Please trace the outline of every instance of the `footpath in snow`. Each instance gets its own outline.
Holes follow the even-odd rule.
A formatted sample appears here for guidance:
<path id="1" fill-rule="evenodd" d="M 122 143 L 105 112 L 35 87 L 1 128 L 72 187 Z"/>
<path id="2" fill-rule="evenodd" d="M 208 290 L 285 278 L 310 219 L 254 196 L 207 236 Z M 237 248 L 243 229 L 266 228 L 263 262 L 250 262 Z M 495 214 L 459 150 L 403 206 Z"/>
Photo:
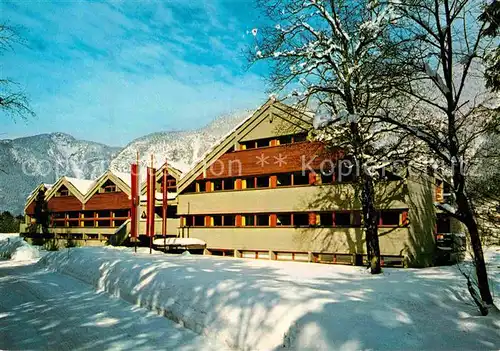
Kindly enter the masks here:
<path id="1" fill-rule="evenodd" d="M 145 309 L 140 308 L 120 299 L 110 297 L 107 293 L 95 291 L 93 287 L 82 281 L 58 272 L 47 270 L 40 266 L 33 264 L 40 253 L 37 249 L 24 243 L 20 237 L 0 235 L 0 252 L 4 258 L 0 262 L 0 349 L 4 350 L 102 350 L 106 349 L 119 350 L 219 350 L 224 349 L 224 345 L 190 331 L 167 319 Z"/>
<path id="2" fill-rule="evenodd" d="M 215 338 L 231 348 L 259 350 L 268 350 L 280 348 L 333 350 L 386 349 L 429 349 L 479 350 L 500 348 L 500 321 L 497 316 L 481 317 L 471 301 L 464 280 L 455 266 L 423 269 L 386 269 L 382 276 L 372 276 L 362 267 L 324 265 L 292 262 L 264 261 L 189 255 L 149 255 L 145 249 L 136 254 L 129 248 L 96 248 L 76 248 L 48 254 L 41 258 L 38 265 L 64 273 L 132 303 L 145 307 L 169 318 L 200 334 Z M 489 251 L 489 272 L 493 289 L 498 297 L 500 290 L 500 249 L 494 248 Z"/>

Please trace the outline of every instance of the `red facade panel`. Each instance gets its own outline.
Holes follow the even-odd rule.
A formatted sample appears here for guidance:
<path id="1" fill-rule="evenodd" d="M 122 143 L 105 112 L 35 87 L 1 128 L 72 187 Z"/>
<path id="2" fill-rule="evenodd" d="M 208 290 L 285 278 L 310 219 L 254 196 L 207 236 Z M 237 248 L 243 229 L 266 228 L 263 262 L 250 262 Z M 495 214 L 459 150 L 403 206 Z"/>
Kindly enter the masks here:
<path id="1" fill-rule="evenodd" d="M 92 196 L 85 204 L 85 210 L 99 210 L 130 209 L 131 205 L 131 202 L 126 193 L 122 192 L 114 192 L 112 193 L 97 193 Z"/>
<path id="2" fill-rule="evenodd" d="M 210 179 L 230 177 L 248 176 L 262 174 L 271 174 L 300 171 L 304 168 L 319 169 L 323 162 L 327 164 L 335 162 L 343 156 L 340 150 L 332 151 L 326 149 L 323 143 L 319 142 L 301 142 L 286 145 L 253 149 L 227 153 L 223 155 L 206 170 L 206 176 L 201 175 L 196 179 Z"/>
<path id="3" fill-rule="evenodd" d="M 33 202 L 35 201 L 31 202 L 29 206 L 26 209 L 25 213 L 30 216 L 33 216 L 35 212 L 35 202 Z"/>
<path id="4" fill-rule="evenodd" d="M 50 198 L 47 205 L 50 212 L 61 212 L 78 211 L 82 210 L 82 204 L 79 199 L 74 196 L 66 196 L 64 197 L 54 197 Z"/>

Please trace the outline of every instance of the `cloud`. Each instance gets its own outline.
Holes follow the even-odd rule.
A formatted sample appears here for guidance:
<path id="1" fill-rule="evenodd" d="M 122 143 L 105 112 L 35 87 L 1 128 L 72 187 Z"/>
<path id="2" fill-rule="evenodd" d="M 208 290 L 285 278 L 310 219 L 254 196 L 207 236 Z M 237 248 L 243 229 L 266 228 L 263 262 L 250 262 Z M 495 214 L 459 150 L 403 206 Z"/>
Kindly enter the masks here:
<path id="1" fill-rule="evenodd" d="M 201 1 L 143 2 L 116 2 L 108 3 L 71 1 L 73 2 L 4 2 L 2 8 L 11 25 L 18 27 L 28 44 L 3 57 L 6 74 L 26 87 L 38 117 L 25 125 L 8 121 L 6 128 L 8 135 L 23 135 L 54 131 L 68 132 L 80 138 L 90 139 L 115 145 L 122 145 L 143 134 L 168 129 L 196 128 L 222 113 L 255 107 L 263 102 L 265 87 L 257 72 L 244 71 L 245 63 L 241 53 L 246 44 L 241 37 L 249 25 L 245 22 L 249 11 L 242 3 Z"/>

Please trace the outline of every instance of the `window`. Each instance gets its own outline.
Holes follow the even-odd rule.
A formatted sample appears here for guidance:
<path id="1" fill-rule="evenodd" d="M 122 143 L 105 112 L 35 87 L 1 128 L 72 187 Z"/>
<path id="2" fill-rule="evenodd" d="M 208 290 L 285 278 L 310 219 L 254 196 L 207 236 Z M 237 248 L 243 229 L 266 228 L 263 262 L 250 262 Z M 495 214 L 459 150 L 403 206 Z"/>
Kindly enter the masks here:
<path id="1" fill-rule="evenodd" d="M 438 214 L 437 217 L 437 224 L 436 222 L 437 229 L 437 233 L 450 233 L 451 231 L 451 226 L 450 217 L 446 215 L 440 214 Z"/>
<path id="2" fill-rule="evenodd" d="M 61 187 L 58 193 L 58 196 L 64 197 L 66 196 L 70 196 L 70 194 L 69 190 L 65 187 Z"/>
<path id="3" fill-rule="evenodd" d="M 291 186 L 292 184 L 292 175 L 289 173 L 283 173 L 277 175 L 277 186 Z"/>
<path id="4" fill-rule="evenodd" d="M 192 193 L 196 192 L 196 183 L 192 182 L 194 183 L 192 183 L 187 187 L 186 188 L 184 191 L 186 193 Z"/>
<path id="5" fill-rule="evenodd" d="M 293 141 L 294 143 L 306 141 L 307 139 L 307 133 L 301 133 L 293 136 Z"/>
<path id="6" fill-rule="evenodd" d="M 292 215 L 290 214 L 278 214 L 277 217 L 277 226 L 290 226 L 292 223 Z"/>
<path id="7" fill-rule="evenodd" d="M 309 225 L 309 215 L 306 213 L 294 213 L 293 216 L 294 225 L 297 227 L 308 227 Z"/>
<path id="8" fill-rule="evenodd" d="M 206 188 L 205 187 L 206 182 L 204 181 L 199 181 L 196 183 L 197 191 L 198 192 L 205 192 Z"/>
<path id="9" fill-rule="evenodd" d="M 247 178 L 242 179 L 242 189 L 251 189 L 255 188 L 255 178 L 251 177 Z"/>
<path id="10" fill-rule="evenodd" d="M 326 172 L 321 172 L 321 184 L 329 184 L 333 183 L 333 175 L 331 171 L 324 171 Z"/>
<path id="11" fill-rule="evenodd" d="M 223 225 L 226 226 L 235 226 L 235 215 L 224 215 L 224 219 L 223 217 L 224 222 Z"/>
<path id="12" fill-rule="evenodd" d="M 118 217 L 124 218 L 129 216 L 128 210 L 115 210 L 114 212 L 114 216 L 115 218 Z"/>
<path id="13" fill-rule="evenodd" d="M 212 225 L 215 226 L 222 226 L 223 222 L 222 221 L 222 216 L 220 215 L 215 215 L 213 216 L 212 217 Z"/>
<path id="14" fill-rule="evenodd" d="M 224 190 L 234 190 L 235 188 L 235 180 L 230 178 L 231 179 L 225 179 L 224 182 Z"/>
<path id="15" fill-rule="evenodd" d="M 212 183 L 212 187 L 213 191 L 219 191 L 223 190 L 223 183 L 221 179 L 211 180 Z"/>
<path id="16" fill-rule="evenodd" d="M 121 225 L 125 223 L 125 220 L 115 220 L 114 222 L 114 226 L 116 227 L 120 227 Z"/>
<path id="17" fill-rule="evenodd" d="M 351 182 L 355 180 L 356 176 L 357 170 L 354 164 L 349 160 L 343 160 L 339 162 L 338 167 L 338 173 L 337 171 L 338 176 L 337 178 L 339 182 Z"/>
<path id="18" fill-rule="evenodd" d="M 184 222 L 181 221 L 181 226 L 185 226 L 190 227 L 188 226 L 193 226 L 194 216 L 185 216 L 184 218 Z"/>
<path id="19" fill-rule="evenodd" d="M 112 184 L 108 185 L 106 185 L 103 189 L 105 193 L 116 192 L 117 190 L 117 189 L 116 185 Z"/>
<path id="20" fill-rule="evenodd" d="M 290 135 L 286 136 L 282 136 L 278 138 L 280 146 L 281 145 L 288 144 L 292 143 L 292 136 Z"/>
<path id="21" fill-rule="evenodd" d="M 179 216 L 177 214 L 177 206 L 170 205 L 168 206 L 167 207 L 167 218 L 178 218 Z"/>
<path id="22" fill-rule="evenodd" d="M 380 176 L 380 179 L 387 181 L 395 181 L 402 180 L 403 178 L 395 173 L 385 169 L 385 167 L 380 169 L 379 168 L 378 172 Z"/>
<path id="23" fill-rule="evenodd" d="M 384 226 L 399 226 L 400 222 L 400 212 L 398 211 L 382 211 L 380 215 L 381 216 L 380 220 L 380 224 Z"/>
<path id="24" fill-rule="evenodd" d="M 242 148 L 243 150 L 248 149 L 252 149 L 256 148 L 256 142 L 254 141 L 249 141 L 241 143 Z"/>
<path id="25" fill-rule="evenodd" d="M 270 181 L 269 176 L 261 176 L 256 178 L 256 182 L 257 188 L 268 188 L 270 185 Z"/>
<path id="26" fill-rule="evenodd" d="M 334 223 L 333 218 L 333 213 L 329 212 L 330 213 L 320 213 L 320 225 L 323 226 L 333 226 Z"/>
<path id="27" fill-rule="evenodd" d="M 259 226 L 269 226 L 270 224 L 270 220 L 269 215 L 265 214 L 258 214 L 260 215 L 256 215 L 256 225 Z"/>
<path id="28" fill-rule="evenodd" d="M 335 212 L 335 226 L 350 226 L 351 224 L 351 214 L 348 212 Z"/>
<path id="29" fill-rule="evenodd" d="M 266 147 L 270 146 L 271 140 L 269 139 L 260 139 L 262 140 L 257 140 L 256 143 L 256 147 L 259 148 Z"/>
<path id="30" fill-rule="evenodd" d="M 79 218 L 79 212 L 68 212 L 68 214 L 69 218 L 73 218 L 75 219 Z"/>
<path id="31" fill-rule="evenodd" d="M 453 191 L 451 191 L 451 186 L 448 182 L 444 182 L 443 187 L 443 193 L 445 194 L 449 194 Z"/>
<path id="32" fill-rule="evenodd" d="M 253 215 L 244 215 L 243 217 L 242 215 L 243 225 L 244 226 L 255 226 L 255 216 Z"/>
<path id="33" fill-rule="evenodd" d="M 305 185 L 309 184 L 309 179 L 308 172 L 300 172 L 297 172 L 293 173 L 293 184 L 294 186 L 301 185 Z"/>
<path id="34" fill-rule="evenodd" d="M 354 211 L 352 215 L 352 226 L 355 227 L 361 227 L 362 223 L 362 215 L 360 211 Z"/>
<path id="35" fill-rule="evenodd" d="M 111 217 L 111 215 L 110 211 L 98 211 L 97 213 L 97 217 L 100 218 L 107 218 Z"/>
<path id="36" fill-rule="evenodd" d="M 201 227 L 201 226 L 205 226 L 205 221 L 204 216 L 200 215 L 196 215 L 198 216 L 194 216 L 194 221 L 193 225 Z"/>

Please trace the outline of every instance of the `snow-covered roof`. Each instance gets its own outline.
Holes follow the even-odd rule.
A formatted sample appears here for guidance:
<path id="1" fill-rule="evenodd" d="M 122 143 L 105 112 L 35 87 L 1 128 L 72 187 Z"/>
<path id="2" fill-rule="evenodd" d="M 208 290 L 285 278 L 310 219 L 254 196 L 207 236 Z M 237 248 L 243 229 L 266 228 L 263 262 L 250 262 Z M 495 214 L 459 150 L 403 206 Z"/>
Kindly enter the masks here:
<path id="1" fill-rule="evenodd" d="M 87 194 L 88 191 L 94 186 L 95 182 L 95 180 L 91 180 L 75 178 L 65 176 L 64 178 L 70 183 L 83 195 Z"/>
<path id="2" fill-rule="evenodd" d="M 36 192 L 37 194 L 37 190 L 41 188 L 42 186 L 46 188 L 46 190 L 50 190 L 53 186 L 55 184 L 43 183 L 39 185 L 34 189 L 33 189 L 27 197 L 28 201 Z"/>
<path id="3" fill-rule="evenodd" d="M 131 174 L 129 173 L 113 171 L 110 171 L 112 174 L 124 182 L 127 186 L 131 187 Z"/>

